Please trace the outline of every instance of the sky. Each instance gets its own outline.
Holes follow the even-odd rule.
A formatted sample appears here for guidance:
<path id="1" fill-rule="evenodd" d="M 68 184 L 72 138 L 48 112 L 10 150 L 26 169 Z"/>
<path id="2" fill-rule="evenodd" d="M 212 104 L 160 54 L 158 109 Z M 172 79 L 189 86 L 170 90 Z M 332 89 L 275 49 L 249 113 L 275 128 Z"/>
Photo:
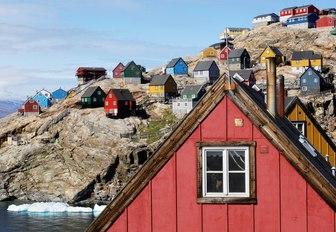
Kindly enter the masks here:
<path id="1" fill-rule="evenodd" d="M 166 65 L 172 58 L 196 55 L 203 49 L 214 43 L 219 42 L 219 36 L 226 27 L 247 27 L 252 28 L 252 20 L 254 16 L 273 12 L 279 14 L 280 10 L 287 7 L 313 4 L 320 9 L 336 7 L 335 0 L 309 1 L 239 0 L 232 1 L 222 0 L 85 0 L 0 0 L 0 100 L 24 100 L 43 88 L 51 92 L 61 87 L 66 90 L 77 86 L 76 71 L 77 67 L 104 67 L 110 73 L 119 62 L 127 63 L 132 60 L 148 69 Z"/>

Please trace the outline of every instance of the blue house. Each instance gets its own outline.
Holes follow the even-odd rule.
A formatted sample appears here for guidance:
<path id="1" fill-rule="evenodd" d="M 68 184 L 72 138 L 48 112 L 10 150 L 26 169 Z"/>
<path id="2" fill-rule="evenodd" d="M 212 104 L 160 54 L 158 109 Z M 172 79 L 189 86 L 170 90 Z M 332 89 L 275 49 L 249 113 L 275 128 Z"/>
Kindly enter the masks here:
<path id="1" fill-rule="evenodd" d="M 52 104 L 51 100 L 48 96 L 48 95 L 43 92 L 43 90 L 38 92 L 37 93 L 34 97 L 33 99 L 41 106 L 39 107 L 50 107 Z"/>
<path id="2" fill-rule="evenodd" d="M 61 88 L 57 89 L 56 91 L 52 92 L 52 99 L 56 101 L 57 102 L 63 100 L 68 96 L 68 92 L 64 90 Z"/>
<path id="3" fill-rule="evenodd" d="M 188 67 L 184 60 L 180 57 L 181 58 L 176 58 L 171 60 L 166 67 L 166 74 L 188 74 Z"/>
<path id="4" fill-rule="evenodd" d="M 300 76 L 300 79 L 301 95 L 303 95 L 320 94 L 321 91 L 324 91 L 332 88 L 332 86 L 331 81 L 322 77 L 318 71 L 311 67 L 308 67 L 304 73 Z"/>
<path id="5" fill-rule="evenodd" d="M 315 28 L 316 26 L 316 22 L 319 18 L 319 16 L 314 13 L 309 13 L 311 14 L 293 16 L 287 19 L 287 27 L 300 28 L 304 29 L 311 28 Z"/>

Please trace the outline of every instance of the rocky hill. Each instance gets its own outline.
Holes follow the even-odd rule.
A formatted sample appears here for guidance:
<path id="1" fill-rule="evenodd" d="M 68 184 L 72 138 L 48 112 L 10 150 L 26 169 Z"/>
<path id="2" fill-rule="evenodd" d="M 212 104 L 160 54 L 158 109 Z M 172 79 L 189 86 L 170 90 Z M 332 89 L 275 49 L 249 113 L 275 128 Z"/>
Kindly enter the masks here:
<path id="1" fill-rule="evenodd" d="M 17 198 L 40 201 L 59 201 L 87 203 L 106 202 L 110 201 L 113 197 L 154 151 L 160 142 L 178 120 L 172 114 L 169 105 L 155 102 L 148 100 L 148 83 L 140 86 L 129 85 L 125 87 L 130 89 L 138 103 L 142 103 L 143 108 L 139 110 L 139 116 L 122 119 L 114 119 L 106 118 L 102 108 L 88 109 L 82 109 L 78 104 L 81 95 L 87 86 L 83 86 L 76 89 L 76 94 L 71 98 L 54 105 L 39 116 L 24 117 L 13 114 L 0 120 L 0 200 Z M 278 23 L 270 26 L 254 30 L 245 35 L 237 37 L 234 41 L 236 48 L 246 47 L 255 62 L 265 46 L 270 45 L 276 46 L 290 58 L 293 50 L 310 49 L 324 56 L 324 62 L 335 73 L 336 61 L 336 37 L 330 35 L 328 30 L 300 30 L 281 27 Z M 319 121 L 329 121 L 333 125 L 324 125 L 331 135 L 336 135 L 335 128 L 334 112 L 328 108 L 334 104 L 325 105 L 323 101 L 314 103 Z M 101 86 L 106 92 L 111 88 L 119 88 L 121 83 L 114 79 L 106 79 L 90 84 Z M 298 76 L 291 73 L 289 65 L 278 68 L 278 74 L 284 74 L 288 84 L 297 80 Z M 260 82 L 266 74 L 261 66 L 254 62 L 254 67 Z M 187 59 L 190 75 L 198 60 L 198 57 L 191 57 Z M 178 77 L 176 79 L 180 87 L 193 82 L 192 78 Z M 161 66 L 150 71 L 145 77 L 149 78 L 153 75 L 161 72 Z M 8 142 L 8 135 L 16 136 L 19 146 Z M 226 66 L 220 65 L 221 73 L 226 72 Z"/>

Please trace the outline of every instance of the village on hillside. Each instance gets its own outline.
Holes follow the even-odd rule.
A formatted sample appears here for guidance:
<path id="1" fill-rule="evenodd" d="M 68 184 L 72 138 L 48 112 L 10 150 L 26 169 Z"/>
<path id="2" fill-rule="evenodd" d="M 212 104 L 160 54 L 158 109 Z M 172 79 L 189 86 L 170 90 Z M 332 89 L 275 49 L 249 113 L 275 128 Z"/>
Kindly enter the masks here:
<path id="1" fill-rule="evenodd" d="M 144 106 L 150 102 L 159 102 L 169 107 L 180 123 L 178 127 L 172 128 L 172 132 L 134 178 L 114 200 L 112 205 L 91 225 L 88 231 L 103 230 L 120 231 L 124 226 L 132 228 L 136 225 L 143 225 L 136 216 L 138 211 L 145 210 L 144 218 L 163 208 L 172 216 L 163 221 L 151 218 L 153 224 L 163 227 L 180 223 L 181 231 L 196 231 L 185 223 L 189 218 L 180 222 L 174 219 L 178 210 L 191 210 L 182 214 L 196 217 L 202 226 L 208 226 L 210 231 L 217 231 L 220 226 L 213 221 L 209 215 L 198 218 L 199 205 L 230 204 L 225 211 L 234 215 L 234 206 L 242 204 L 247 207 L 263 204 L 264 210 L 256 207 L 260 214 L 254 217 L 276 215 L 271 209 L 281 207 L 275 203 L 279 201 L 283 210 L 289 215 L 284 226 L 277 215 L 272 220 L 279 224 L 255 222 L 260 228 L 264 226 L 269 231 L 275 231 L 273 227 L 280 224 L 284 227 L 292 228 L 296 222 L 290 219 L 302 214 L 312 218 L 316 209 L 323 208 L 324 215 L 327 219 L 322 223 L 310 218 L 311 228 L 335 226 L 336 192 L 336 145 L 315 118 L 308 105 L 302 101 L 302 97 L 316 97 L 335 92 L 334 79 L 336 67 L 325 65 L 323 55 L 313 50 L 304 50 L 293 47 L 290 56 L 286 56 L 279 47 L 266 43 L 261 53 L 253 54 L 244 47 L 236 47 L 235 38 L 246 35 L 261 28 L 274 26 L 287 27 L 296 30 L 328 30 L 329 36 L 335 36 L 336 9 L 332 8 L 320 10 L 313 5 L 283 8 L 278 15 L 274 13 L 260 15 L 253 18 L 254 29 L 247 28 L 227 27 L 219 37 L 221 41 L 213 44 L 200 51 L 197 58 L 183 57 L 174 57 L 161 68 L 149 71 L 143 66 L 132 60 L 127 63 L 120 62 L 109 74 L 105 67 L 79 67 L 74 71 L 79 85 L 67 91 L 61 88 L 51 91 L 43 89 L 27 99 L 18 113 L 21 117 L 46 114 L 51 106 L 76 97 L 80 99 L 72 106 L 81 110 L 90 109 L 102 112 L 113 123 L 115 119 L 122 119 L 143 114 Z M 301 184 L 296 193 L 305 195 L 304 203 L 286 197 L 297 183 Z M 277 69 L 285 67 L 296 80 L 286 85 L 286 75 L 276 75 Z M 99 86 L 100 82 L 108 78 L 114 87 Z M 20 145 L 14 135 L 8 135 L 8 143 Z M 192 197 L 185 193 L 181 186 L 192 189 Z M 195 160 L 186 155 L 189 151 L 197 153 Z M 281 172 L 286 173 L 288 179 L 281 179 Z M 277 158 L 268 158 L 271 153 L 277 154 Z M 269 200 L 267 195 L 274 195 L 275 200 Z M 167 201 L 162 202 L 167 193 L 170 197 Z M 227 217 L 222 224 L 231 223 Z M 258 189 L 266 189 L 264 194 L 260 193 Z M 143 89 L 140 93 L 133 90 L 138 88 Z M 287 212 L 289 208 L 296 208 L 291 212 Z M 222 213 L 223 209 L 217 208 L 218 212 Z M 229 219 L 236 220 L 234 224 L 240 224 L 237 219 Z M 222 159 L 223 154 L 230 158 Z M 186 206 L 179 209 L 178 204 Z M 254 208 L 248 212 L 256 213 Z M 167 168 L 163 174 L 161 168 Z M 190 181 L 197 176 L 197 181 Z M 240 228 L 243 232 L 245 223 Z M 225 177 L 229 183 L 224 182 Z"/>

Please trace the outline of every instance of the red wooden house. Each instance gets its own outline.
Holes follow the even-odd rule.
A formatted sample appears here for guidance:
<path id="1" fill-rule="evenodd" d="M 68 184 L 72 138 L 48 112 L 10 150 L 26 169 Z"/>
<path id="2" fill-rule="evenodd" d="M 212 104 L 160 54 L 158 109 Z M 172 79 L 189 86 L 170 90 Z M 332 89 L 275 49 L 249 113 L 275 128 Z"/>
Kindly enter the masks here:
<path id="1" fill-rule="evenodd" d="M 319 15 L 319 9 L 318 9 L 313 5 L 306 5 L 302 6 L 295 8 L 294 13 L 295 16 L 300 15 L 304 15 L 312 13 L 314 13 L 318 15 Z"/>
<path id="2" fill-rule="evenodd" d="M 97 67 L 79 67 L 76 72 L 76 75 L 78 79 L 78 85 L 81 85 L 86 83 L 92 80 L 96 80 L 103 76 L 106 76 L 106 70 L 105 68 Z"/>
<path id="3" fill-rule="evenodd" d="M 121 74 L 124 69 L 125 66 L 121 63 L 119 63 L 115 68 L 113 71 L 113 78 L 121 78 L 122 76 Z"/>
<path id="4" fill-rule="evenodd" d="M 316 26 L 317 28 L 328 27 L 335 27 L 336 23 L 336 19 L 334 17 L 330 17 L 326 16 L 324 17 L 322 17 L 316 21 Z"/>
<path id="5" fill-rule="evenodd" d="M 105 99 L 104 106 L 104 110 L 107 116 L 127 117 L 128 116 L 134 115 L 136 107 L 136 103 L 131 93 L 128 89 L 110 89 Z"/>
<path id="6" fill-rule="evenodd" d="M 286 118 L 275 112 L 275 101 L 267 101 L 272 103 L 265 106 L 264 99 L 250 87 L 232 80 L 236 86 L 230 90 L 226 89 L 223 75 L 211 88 L 198 104 L 160 146 L 157 150 L 125 187 L 90 226 L 87 231 L 107 231 L 111 232 L 142 231 L 177 231 L 208 232 L 219 231 L 223 232 L 260 231 L 335 231 L 336 181 L 330 166 L 320 154 L 316 153 Z M 270 99 L 275 99 L 275 89 L 272 94 L 266 95 Z"/>
<path id="7" fill-rule="evenodd" d="M 225 47 L 219 52 L 218 56 L 218 60 L 224 62 L 226 62 L 227 58 L 230 53 L 231 49 L 229 47 Z"/>
<path id="8" fill-rule="evenodd" d="M 39 115 L 41 112 L 41 108 L 39 104 L 31 97 L 30 96 L 24 103 L 21 109 L 18 110 L 18 113 L 22 115 L 28 116 L 33 115 Z"/>

